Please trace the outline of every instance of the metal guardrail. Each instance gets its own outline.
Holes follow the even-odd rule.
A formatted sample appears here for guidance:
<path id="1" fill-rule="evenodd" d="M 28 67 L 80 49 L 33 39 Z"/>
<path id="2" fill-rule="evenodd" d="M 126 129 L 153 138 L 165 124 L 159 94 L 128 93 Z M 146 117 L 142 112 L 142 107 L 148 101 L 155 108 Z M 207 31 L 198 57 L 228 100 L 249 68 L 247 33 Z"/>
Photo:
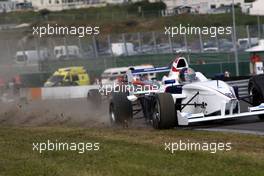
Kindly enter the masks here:
<path id="1" fill-rule="evenodd" d="M 248 94 L 248 85 L 249 79 L 243 79 L 245 80 L 231 81 L 227 81 L 227 83 L 231 86 L 236 86 L 238 87 L 239 95 L 240 96 L 247 96 Z"/>

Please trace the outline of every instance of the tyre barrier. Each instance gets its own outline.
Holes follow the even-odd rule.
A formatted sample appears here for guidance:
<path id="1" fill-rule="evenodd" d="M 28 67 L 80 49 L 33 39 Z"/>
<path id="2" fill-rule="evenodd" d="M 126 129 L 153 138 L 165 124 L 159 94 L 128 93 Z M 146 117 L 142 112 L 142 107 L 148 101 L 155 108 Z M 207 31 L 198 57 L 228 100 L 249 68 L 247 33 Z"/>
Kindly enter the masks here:
<path id="1" fill-rule="evenodd" d="M 245 80 L 230 81 L 225 82 L 227 83 L 231 86 L 237 86 L 238 88 L 238 92 L 240 97 L 245 96 L 249 95 L 248 94 L 248 85 L 249 79 L 243 79 Z"/>
<path id="2" fill-rule="evenodd" d="M 20 91 L 20 97 L 21 99 L 34 100 L 38 100 L 57 99 L 63 99 L 82 98 L 86 98 L 87 96 L 88 91 L 92 89 L 99 89 L 99 86 L 97 85 L 89 85 L 87 86 L 79 86 L 59 87 L 53 87 L 33 88 L 22 88 Z"/>

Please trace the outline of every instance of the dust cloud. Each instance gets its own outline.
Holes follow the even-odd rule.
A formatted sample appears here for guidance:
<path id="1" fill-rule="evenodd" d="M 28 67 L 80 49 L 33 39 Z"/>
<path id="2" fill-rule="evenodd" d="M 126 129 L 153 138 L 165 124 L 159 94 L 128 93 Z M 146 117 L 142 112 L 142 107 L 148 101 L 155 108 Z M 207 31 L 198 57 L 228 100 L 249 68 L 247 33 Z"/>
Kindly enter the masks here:
<path id="1" fill-rule="evenodd" d="M 0 104 L 0 125 L 3 126 L 65 126 L 88 127 L 106 127 L 110 126 L 110 121 L 108 115 L 108 102 L 103 102 L 100 106 L 96 106 L 90 103 L 85 99 L 70 99 L 68 100 L 53 100 L 31 101 L 30 102 L 24 101 L 2 102 Z"/>

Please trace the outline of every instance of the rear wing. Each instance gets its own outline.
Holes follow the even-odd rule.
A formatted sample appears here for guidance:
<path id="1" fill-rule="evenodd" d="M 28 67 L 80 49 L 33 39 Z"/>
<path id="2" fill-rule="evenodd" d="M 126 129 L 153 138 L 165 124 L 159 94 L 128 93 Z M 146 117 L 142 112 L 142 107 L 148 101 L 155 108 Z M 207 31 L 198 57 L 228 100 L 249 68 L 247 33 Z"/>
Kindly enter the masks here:
<path id="1" fill-rule="evenodd" d="M 127 72 L 127 76 L 128 82 L 132 82 L 133 81 L 133 77 L 137 75 L 147 74 L 152 73 L 161 73 L 168 72 L 172 69 L 169 67 L 153 67 L 155 68 L 151 68 L 137 69 L 129 69 Z"/>
<path id="2" fill-rule="evenodd" d="M 150 73 L 154 73 L 169 72 L 170 70 L 170 68 L 168 67 L 153 67 L 155 68 L 151 68 L 137 69 L 131 70 L 133 75 L 146 74 Z"/>

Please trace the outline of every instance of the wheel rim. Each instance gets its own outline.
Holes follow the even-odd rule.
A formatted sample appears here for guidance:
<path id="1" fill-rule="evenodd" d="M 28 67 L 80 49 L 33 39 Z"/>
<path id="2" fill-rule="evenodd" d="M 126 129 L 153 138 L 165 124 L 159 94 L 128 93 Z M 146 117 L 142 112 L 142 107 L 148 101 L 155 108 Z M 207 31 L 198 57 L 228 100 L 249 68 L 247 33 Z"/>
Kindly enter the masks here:
<path id="1" fill-rule="evenodd" d="M 110 108 L 110 119 L 111 123 L 115 123 L 116 121 L 115 115 L 113 109 L 113 105 L 111 105 Z"/>
<path id="2" fill-rule="evenodd" d="M 252 103 L 254 103 L 254 99 L 253 95 L 254 97 L 253 93 L 253 89 L 252 86 L 249 90 L 249 96 L 251 96 L 250 99 Z"/>
<path id="3" fill-rule="evenodd" d="M 153 116 L 153 123 L 154 127 L 156 127 L 157 129 L 158 125 L 159 121 L 160 123 L 160 106 L 158 101 L 157 100 L 154 107 Z"/>
<path id="4" fill-rule="evenodd" d="M 249 91 L 249 95 L 252 96 L 253 94 L 253 88 L 251 87 Z"/>

